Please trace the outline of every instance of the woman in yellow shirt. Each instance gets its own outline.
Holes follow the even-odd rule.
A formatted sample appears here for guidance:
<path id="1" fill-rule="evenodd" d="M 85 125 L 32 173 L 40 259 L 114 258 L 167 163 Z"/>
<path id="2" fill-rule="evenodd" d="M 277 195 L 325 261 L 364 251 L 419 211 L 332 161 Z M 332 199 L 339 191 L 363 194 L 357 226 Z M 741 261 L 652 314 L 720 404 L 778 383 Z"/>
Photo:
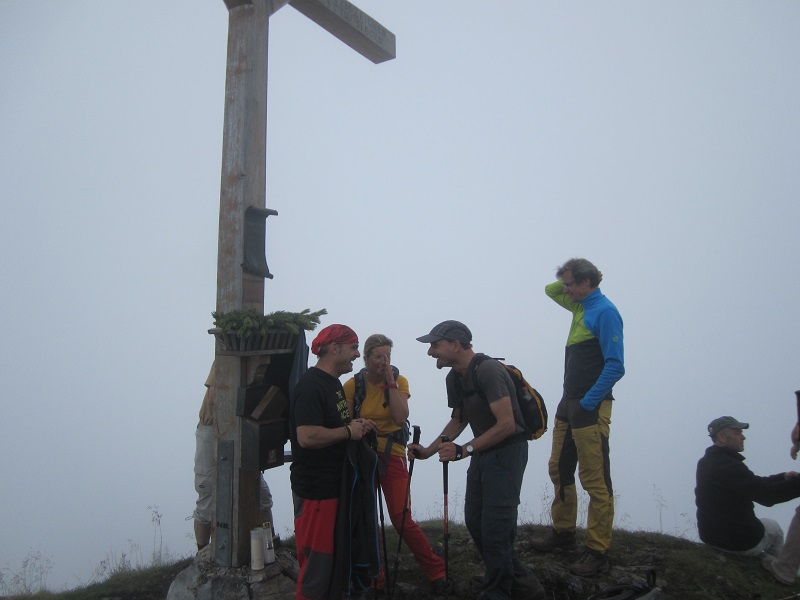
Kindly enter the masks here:
<path id="1" fill-rule="evenodd" d="M 360 373 L 346 381 L 343 386 L 350 413 L 354 418 L 359 416 L 374 421 L 378 428 L 378 452 L 380 481 L 390 519 L 396 531 L 400 532 L 401 526 L 403 539 L 411 550 L 426 579 L 430 582 L 434 593 L 445 593 L 447 589 L 444 561 L 432 551 L 424 532 L 411 517 L 410 487 L 405 445 L 406 441 L 403 429 L 409 414 L 408 401 L 410 397 L 408 381 L 391 366 L 392 340 L 382 334 L 373 334 L 365 341 L 363 354 L 366 366 Z M 364 388 L 362 400 L 356 408 L 356 393 L 358 388 Z M 363 378 L 363 385 L 356 386 L 356 378 Z M 409 510 L 403 522 L 404 507 Z"/>

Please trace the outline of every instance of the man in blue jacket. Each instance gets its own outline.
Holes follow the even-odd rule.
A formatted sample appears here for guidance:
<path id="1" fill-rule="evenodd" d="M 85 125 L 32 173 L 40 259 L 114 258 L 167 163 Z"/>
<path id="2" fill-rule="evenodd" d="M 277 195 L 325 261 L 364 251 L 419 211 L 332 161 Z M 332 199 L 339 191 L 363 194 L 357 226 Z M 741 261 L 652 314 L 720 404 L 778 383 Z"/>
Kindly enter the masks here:
<path id="1" fill-rule="evenodd" d="M 603 276 L 594 264 L 584 258 L 572 258 L 556 270 L 557 281 L 546 286 L 545 293 L 558 304 L 573 314 L 566 347 L 563 392 L 555 417 L 549 473 L 554 486 L 554 498 L 551 508 L 553 528 L 547 536 L 530 543 L 534 549 L 544 552 L 576 548 L 577 496 L 574 474 L 579 463 L 579 476 L 582 487 L 589 495 L 587 537 L 583 554 L 569 569 L 574 574 L 587 577 L 609 569 L 607 554 L 611 542 L 614 511 L 612 484 L 610 474 L 609 439 L 613 395 L 612 388 L 624 375 L 623 322 L 619 312 L 598 288 Z"/>
<path id="2" fill-rule="evenodd" d="M 745 556 L 759 556 L 762 552 L 777 557 L 784 543 L 783 531 L 778 523 L 770 518 L 758 519 L 754 512 L 754 501 L 767 507 L 800 497 L 800 478 L 796 472 L 787 472 L 765 477 L 757 476 L 744 465 L 743 451 L 745 437 L 742 430 L 749 428 L 749 424 L 740 422 L 731 416 L 722 416 L 713 421 L 706 427 L 713 443 L 697 463 L 695 495 L 697 508 L 697 521 L 699 537 L 704 543 L 729 553 Z"/>

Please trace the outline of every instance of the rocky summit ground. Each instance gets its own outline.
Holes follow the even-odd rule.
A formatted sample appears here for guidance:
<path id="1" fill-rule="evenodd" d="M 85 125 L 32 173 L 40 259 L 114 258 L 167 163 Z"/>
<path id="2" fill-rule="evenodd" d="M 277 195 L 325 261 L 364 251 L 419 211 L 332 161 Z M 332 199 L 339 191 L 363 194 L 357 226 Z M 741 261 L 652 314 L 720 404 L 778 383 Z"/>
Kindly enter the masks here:
<path id="1" fill-rule="evenodd" d="M 567 567 L 579 556 L 577 552 L 538 553 L 530 548 L 530 540 L 547 532 L 547 527 L 538 525 L 524 525 L 519 528 L 516 546 L 521 559 L 533 568 L 545 587 L 548 600 L 585 600 L 593 593 L 612 583 L 644 579 L 649 569 L 655 570 L 663 600 L 800 600 L 800 585 L 789 587 L 778 584 L 762 569 L 757 559 L 730 557 L 695 542 L 658 533 L 615 531 L 610 555 L 612 566 L 609 573 L 590 578 L 577 577 L 570 574 Z M 115 574 L 106 581 L 88 587 L 55 594 L 43 592 L 28 598 L 48 598 L 60 600 L 163 600 L 176 576 L 194 562 L 194 558 L 186 558 L 173 564 Z M 479 593 L 479 578 L 483 568 L 480 558 L 464 526 L 450 524 L 447 548 L 449 572 L 455 586 L 450 598 L 454 600 L 476 600 Z M 387 543 L 389 572 L 394 575 L 394 564 L 399 565 L 394 600 L 428 600 L 433 598 L 412 557 L 404 547 L 398 560 L 394 557 L 398 539 L 393 532 L 387 532 Z M 436 551 L 444 555 L 442 521 L 430 521 L 421 524 Z M 293 553 L 290 541 L 281 550 L 290 561 Z M 582 541 L 583 533 L 579 531 L 578 541 Z M 387 598 L 384 590 L 378 597 Z"/>
<path id="2" fill-rule="evenodd" d="M 584 600 L 597 591 L 611 584 L 632 581 L 645 581 L 648 571 L 654 570 L 663 600 L 777 600 L 800 599 L 800 585 L 789 587 L 776 583 L 761 567 L 757 559 L 732 557 L 695 542 L 659 533 L 615 531 L 610 553 L 611 567 L 609 573 L 590 578 L 575 577 L 567 569 L 580 555 L 580 551 L 540 553 L 530 548 L 530 541 L 535 537 L 544 535 L 549 528 L 541 525 L 519 526 L 516 545 L 521 560 L 533 568 L 546 590 L 548 600 Z M 478 599 L 479 583 L 476 576 L 482 573 L 482 564 L 474 545 L 463 527 L 452 528 L 448 549 L 451 577 L 456 585 L 454 597 L 465 600 Z M 405 581 L 412 583 L 420 578 L 412 557 L 403 553 L 398 587 Z M 438 552 L 442 551 L 442 531 L 429 521 L 422 525 Z M 407 598 L 432 598 L 420 587 L 419 594 Z M 585 537 L 583 531 L 578 531 L 579 544 Z"/>

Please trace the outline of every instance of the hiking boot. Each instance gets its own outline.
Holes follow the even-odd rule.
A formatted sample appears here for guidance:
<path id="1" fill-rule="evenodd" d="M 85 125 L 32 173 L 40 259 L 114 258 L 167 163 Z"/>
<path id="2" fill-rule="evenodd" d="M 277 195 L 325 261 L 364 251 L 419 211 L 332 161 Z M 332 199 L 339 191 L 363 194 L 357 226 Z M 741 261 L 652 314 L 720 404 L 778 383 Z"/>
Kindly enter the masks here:
<path id="1" fill-rule="evenodd" d="M 775 565 L 776 557 L 766 554 L 764 554 L 761 559 L 761 566 L 771 574 L 775 580 L 784 585 L 794 585 L 794 578 L 789 579 L 776 570 Z"/>
<path id="2" fill-rule="evenodd" d="M 585 577 L 590 577 L 601 572 L 608 572 L 610 566 L 607 558 L 604 554 L 586 549 L 580 559 L 570 566 L 569 570 L 572 574 Z"/>
<path id="3" fill-rule="evenodd" d="M 447 580 L 443 577 L 430 582 L 431 594 L 435 596 L 444 596 L 453 593 L 453 586 L 452 582 Z"/>
<path id="4" fill-rule="evenodd" d="M 544 589 L 540 581 L 532 572 L 522 577 L 514 579 L 511 596 L 513 600 L 545 600 L 546 594 Z"/>
<path id="5" fill-rule="evenodd" d="M 573 550 L 577 548 L 575 533 L 567 531 L 561 532 L 552 529 L 544 538 L 538 538 L 534 539 L 529 542 L 529 547 L 540 552 L 551 552 L 555 550 Z"/>

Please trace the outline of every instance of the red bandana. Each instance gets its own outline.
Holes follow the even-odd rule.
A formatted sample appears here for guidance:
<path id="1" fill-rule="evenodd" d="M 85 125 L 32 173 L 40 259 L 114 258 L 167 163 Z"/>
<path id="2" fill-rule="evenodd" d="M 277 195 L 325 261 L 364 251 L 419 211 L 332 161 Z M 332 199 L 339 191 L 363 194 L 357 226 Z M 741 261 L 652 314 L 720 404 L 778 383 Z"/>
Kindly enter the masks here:
<path id="1" fill-rule="evenodd" d="M 321 330 L 312 343 L 311 351 L 314 355 L 318 355 L 321 348 L 332 343 L 351 344 L 358 343 L 358 338 L 355 332 L 349 326 L 338 324 L 334 324 L 328 326 Z"/>

